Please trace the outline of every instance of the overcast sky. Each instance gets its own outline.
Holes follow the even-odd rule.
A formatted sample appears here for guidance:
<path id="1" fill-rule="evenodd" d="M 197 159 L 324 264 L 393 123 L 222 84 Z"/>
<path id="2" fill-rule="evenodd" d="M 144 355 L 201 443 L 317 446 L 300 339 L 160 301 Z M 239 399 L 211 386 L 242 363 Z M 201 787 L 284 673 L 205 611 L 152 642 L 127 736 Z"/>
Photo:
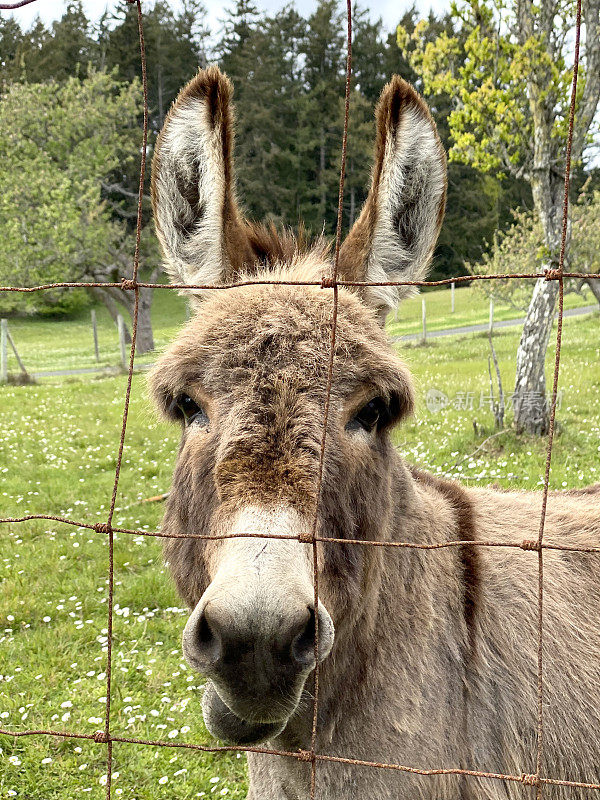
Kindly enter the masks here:
<path id="1" fill-rule="evenodd" d="M 59 0 L 38 0 L 30 5 L 12 12 L 22 25 L 28 27 L 37 14 L 47 23 L 61 16 L 65 4 Z M 372 18 L 382 17 L 386 29 L 391 30 L 397 23 L 403 12 L 413 4 L 413 0 L 372 0 L 369 4 L 368 0 L 363 0 L 361 5 L 369 7 Z M 232 3 L 215 2 L 214 0 L 204 0 L 208 13 L 209 23 L 213 32 L 219 29 L 219 20 L 223 15 L 223 5 L 231 7 Z M 113 8 L 116 3 L 105 0 L 84 0 L 83 4 L 89 17 L 97 19 L 107 7 Z M 450 0 L 415 0 L 415 4 L 420 11 L 427 13 L 431 7 L 437 12 L 449 9 Z M 282 0 L 255 0 L 255 5 L 261 10 L 273 12 L 287 4 Z M 315 0 L 296 0 L 295 5 L 302 14 L 309 14 L 316 5 Z M 170 0 L 171 5 L 178 7 L 178 0 Z"/>

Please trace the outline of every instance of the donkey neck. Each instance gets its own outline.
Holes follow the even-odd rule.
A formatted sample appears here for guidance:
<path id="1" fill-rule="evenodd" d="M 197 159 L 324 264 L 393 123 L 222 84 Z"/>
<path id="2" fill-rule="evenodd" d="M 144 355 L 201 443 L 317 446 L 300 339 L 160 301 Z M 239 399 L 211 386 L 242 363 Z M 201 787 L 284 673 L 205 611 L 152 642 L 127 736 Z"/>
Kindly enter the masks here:
<path id="1" fill-rule="evenodd" d="M 396 682 L 396 696 L 388 699 L 390 663 L 408 676 L 420 674 L 430 660 L 437 661 L 442 658 L 449 671 L 453 669 L 461 676 L 471 656 L 477 589 L 477 549 L 468 543 L 474 538 L 471 506 L 466 492 L 458 485 L 435 477 L 408 465 L 394 452 L 391 473 L 389 526 L 379 533 L 378 539 L 422 545 L 464 539 L 465 545 L 431 551 L 415 548 L 354 545 L 365 549 L 368 563 L 360 596 L 352 599 L 345 617 L 337 627 L 334 649 L 320 668 L 318 731 L 323 745 L 335 744 L 360 708 L 374 709 L 374 703 L 413 704 L 413 680 Z M 286 745 L 306 747 L 312 721 L 312 682 L 309 678 L 303 709 L 285 734 Z M 461 632 L 459 646 L 453 646 L 449 628 Z M 411 695 L 401 699 L 397 693 L 397 685 L 405 685 Z M 447 620 L 447 630 L 439 628 L 438 621 Z"/>

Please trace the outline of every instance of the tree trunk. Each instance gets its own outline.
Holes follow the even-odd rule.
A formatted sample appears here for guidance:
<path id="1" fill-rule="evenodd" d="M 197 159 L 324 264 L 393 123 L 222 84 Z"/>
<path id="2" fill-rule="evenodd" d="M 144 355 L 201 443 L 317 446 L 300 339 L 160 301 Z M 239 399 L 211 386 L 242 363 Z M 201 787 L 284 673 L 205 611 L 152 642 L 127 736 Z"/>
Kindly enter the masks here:
<path id="1" fill-rule="evenodd" d="M 559 61 L 561 40 L 555 36 L 553 30 L 559 7 L 555 0 L 542 0 L 538 7 L 528 0 L 517 0 L 518 38 L 523 47 L 533 35 L 542 35 L 549 59 L 540 68 L 529 71 L 527 78 L 530 110 L 533 123 L 533 162 L 530 181 L 536 214 L 541 221 L 545 243 L 549 256 L 545 269 L 556 269 L 558 265 L 562 227 L 563 177 L 557 173 L 557 166 L 563 159 L 553 132 L 558 94 L 548 65 Z M 549 409 L 546 400 L 545 359 L 559 287 L 557 282 L 540 279 L 536 284 L 526 318 L 518 351 L 515 390 L 513 401 L 516 430 L 536 435 L 546 434 L 549 426 Z M 600 99 L 600 0 L 582 0 L 582 13 L 586 31 L 585 56 L 585 80 L 576 116 L 571 155 L 573 164 L 579 160 Z M 567 246 L 571 235 L 567 229 Z"/>
<path id="2" fill-rule="evenodd" d="M 326 210 L 326 192 L 325 169 L 326 160 L 325 139 L 325 132 L 323 128 L 321 128 L 320 135 L 321 139 L 319 155 L 319 177 L 320 189 L 321 217 L 324 218 Z"/>
<path id="3" fill-rule="evenodd" d="M 587 277 L 586 282 L 591 290 L 598 303 L 600 304 L 600 279 L 588 278 Z"/>
<path id="4" fill-rule="evenodd" d="M 157 68 L 157 82 L 158 104 L 158 110 L 159 122 L 161 129 L 164 122 L 164 112 L 163 89 L 163 76 L 162 65 L 159 60 Z"/>
<path id="5" fill-rule="evenodd" d="M 154 344 L 151 317 L 151 307 L 153 296 L 153 289 L 141 287 L 139 291 L 138 320 L 136 342 L 136 352 L 140 355 L 154 350 Z M 117 317 L 122 311 L 121 306 L 125 309 L 133 324 L 135 302 L 134 293 L 128 290 L 124 291 L 117 287 L 108 287 L 103 288 L 95 287 L 90 289 L 91 293 L 105 305 L 116 325 Z M 156 267 L 149 277 L 148 283 L 155 283 L 160 273 L 160 268 Z M 131 334 L 125 325 L 125 340 L 127 344 L 131 344 Z M 92 276 L 96 281 L 98 276 Z"/>
<path id="6" fill-rule="evenodd" d="M 549 409 L 546 399 L 545 358 L 553 322 L 558 286 L 557 281 L 547 281 L 541 277 L 536 284 L 523 329 L 517 356 L 516 380 L 513 401 L 515 427 L 518 432 L 525 432 L 535 435 L 543 435 L 548 432 L 549 420 Z"/>
<path id="7" fill-rule="evenodd" d="M 107 309 L 116 326 L 117 324 L 117 320 L 118 316 L 121 312 L 115 299 L 108 294 L 106 290 L 94 287 L 91 287 L 89 290 L 95 298 L 101 302 Z M 125 324 L 125 340 L 128 345 L 131 341 L 131 336 Z"/>
<path id="8" fill-rule="evenodd" d="M 515 388 L 513 398 L 514 421 L 517 431 L 537 435 L 546 435 L 549 427 L 549 406 L 546 399 L 545 358 L 554 318 L 554 312 L 559 289 L 558 281 L 540 278 L 536 283 L 526 317 L 517 354 Z M 549 171 L 532 179 L 532 189 L 535 207 L 543 227 L 545 243 L 550 256 L 543 266 L 545 270 L 558 269 L 562 226 L 562 185 L 558 176 L 553 177 Z"/>
<path id="9" fill-rule="evenodd" d="M 349 220 L 349 227 L 351 228 L 354 222 L 356 210 L 356 190 L 353 182 L 350 188 L 350 197 Z M 349 163 L 349 173 L 351 177 L 354 171 L 352 158 Z"/>

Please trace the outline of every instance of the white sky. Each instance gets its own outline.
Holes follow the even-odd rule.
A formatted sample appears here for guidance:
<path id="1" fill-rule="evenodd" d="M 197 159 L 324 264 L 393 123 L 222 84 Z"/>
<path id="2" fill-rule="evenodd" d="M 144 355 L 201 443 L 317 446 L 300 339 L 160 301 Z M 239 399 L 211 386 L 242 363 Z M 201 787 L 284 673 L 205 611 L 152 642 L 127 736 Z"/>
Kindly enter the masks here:
<path id="1" fill-rule="evenodd" d="M 28 27 L 38 14 L 46 24 L 60 17 L 66 4 L 60 0 L 37 0 L 37 1 L 12 13 L 23 27 Z M 382 18 L 386 29 L 392 30 L 404 12 L 413 5 L 413 0 L 365 0 L 360 4 L 364 7 L 368 6 L 373 19 Z M 219 28 L 219 20 L 223 15 L 223 3 L 212 0 L 204 0 L 208 13 L 208 22 L 214 34 Z M 93 19 L 99 18 L 106 7 L 114 8 L 117 3 L 104 0 L 84 0 L 83 4 L 88 16 Z M 451 0 L 415 0 L 414 5 L 425 15 L 431 7 L 436 13 L 449 9 Z M 285 0 L 254 0 L 259 10 L 273 12 L 287 4 Z M 315 0 L 296 0 L 295 4 L 300 13 L 309 14 L 316 5 Z M 178 0 L 168 0 L 172 6 L 178 7 Z"/>

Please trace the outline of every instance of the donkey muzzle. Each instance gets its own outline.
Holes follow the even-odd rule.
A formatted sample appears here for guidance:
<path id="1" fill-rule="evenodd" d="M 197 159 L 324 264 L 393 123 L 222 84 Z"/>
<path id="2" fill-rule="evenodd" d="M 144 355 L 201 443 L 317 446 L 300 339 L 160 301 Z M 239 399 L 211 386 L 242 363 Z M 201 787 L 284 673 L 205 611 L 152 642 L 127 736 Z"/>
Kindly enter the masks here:
<path id="1" fill-rule="evenodd" d="M 314 604 L 312 545 L 299 542 L 295 537 L 305 523 L 289 509 L 246 508 L 226 527 L 229 533 L 262 534 L 263 538 L 249 536 L 224 540 L 214 554 L 212 565 L 215 570 L 211 582 L 191 614 L 183 634 L 183 653 L 190 665 L 212 681 L 203 706 L 207 726 L 220 738 L 232 740 L 275 735 L 297 709 L 308 675 L 330 652 L 334 638 L 334 625 L 323 603 Z M 280 539 L 264 538 L 264 534 L 286 534 Z"/>
<path id="2" fill-rule="evenodd" d="M 292 605 L 289 598 L 281 597 L 279 603 L 267 610 L 262 603 L 247 603 L 245 607 L 213 599 L 200 602 L 189 619 L 183 634 L 183 650 L 188 663 L 211 680 L 203 705 L 205 722 L 216 737 L 239 743 L 277 735 L 296 709 L 307 677 L 316 665 L 327 656 L 332 646 L 334 633 L 332 621 L 326 609 L 320 604 L 317 618 L 312 601 Z M 316 644 L 317 623 L 319 628 L 318 648 Z"/>

